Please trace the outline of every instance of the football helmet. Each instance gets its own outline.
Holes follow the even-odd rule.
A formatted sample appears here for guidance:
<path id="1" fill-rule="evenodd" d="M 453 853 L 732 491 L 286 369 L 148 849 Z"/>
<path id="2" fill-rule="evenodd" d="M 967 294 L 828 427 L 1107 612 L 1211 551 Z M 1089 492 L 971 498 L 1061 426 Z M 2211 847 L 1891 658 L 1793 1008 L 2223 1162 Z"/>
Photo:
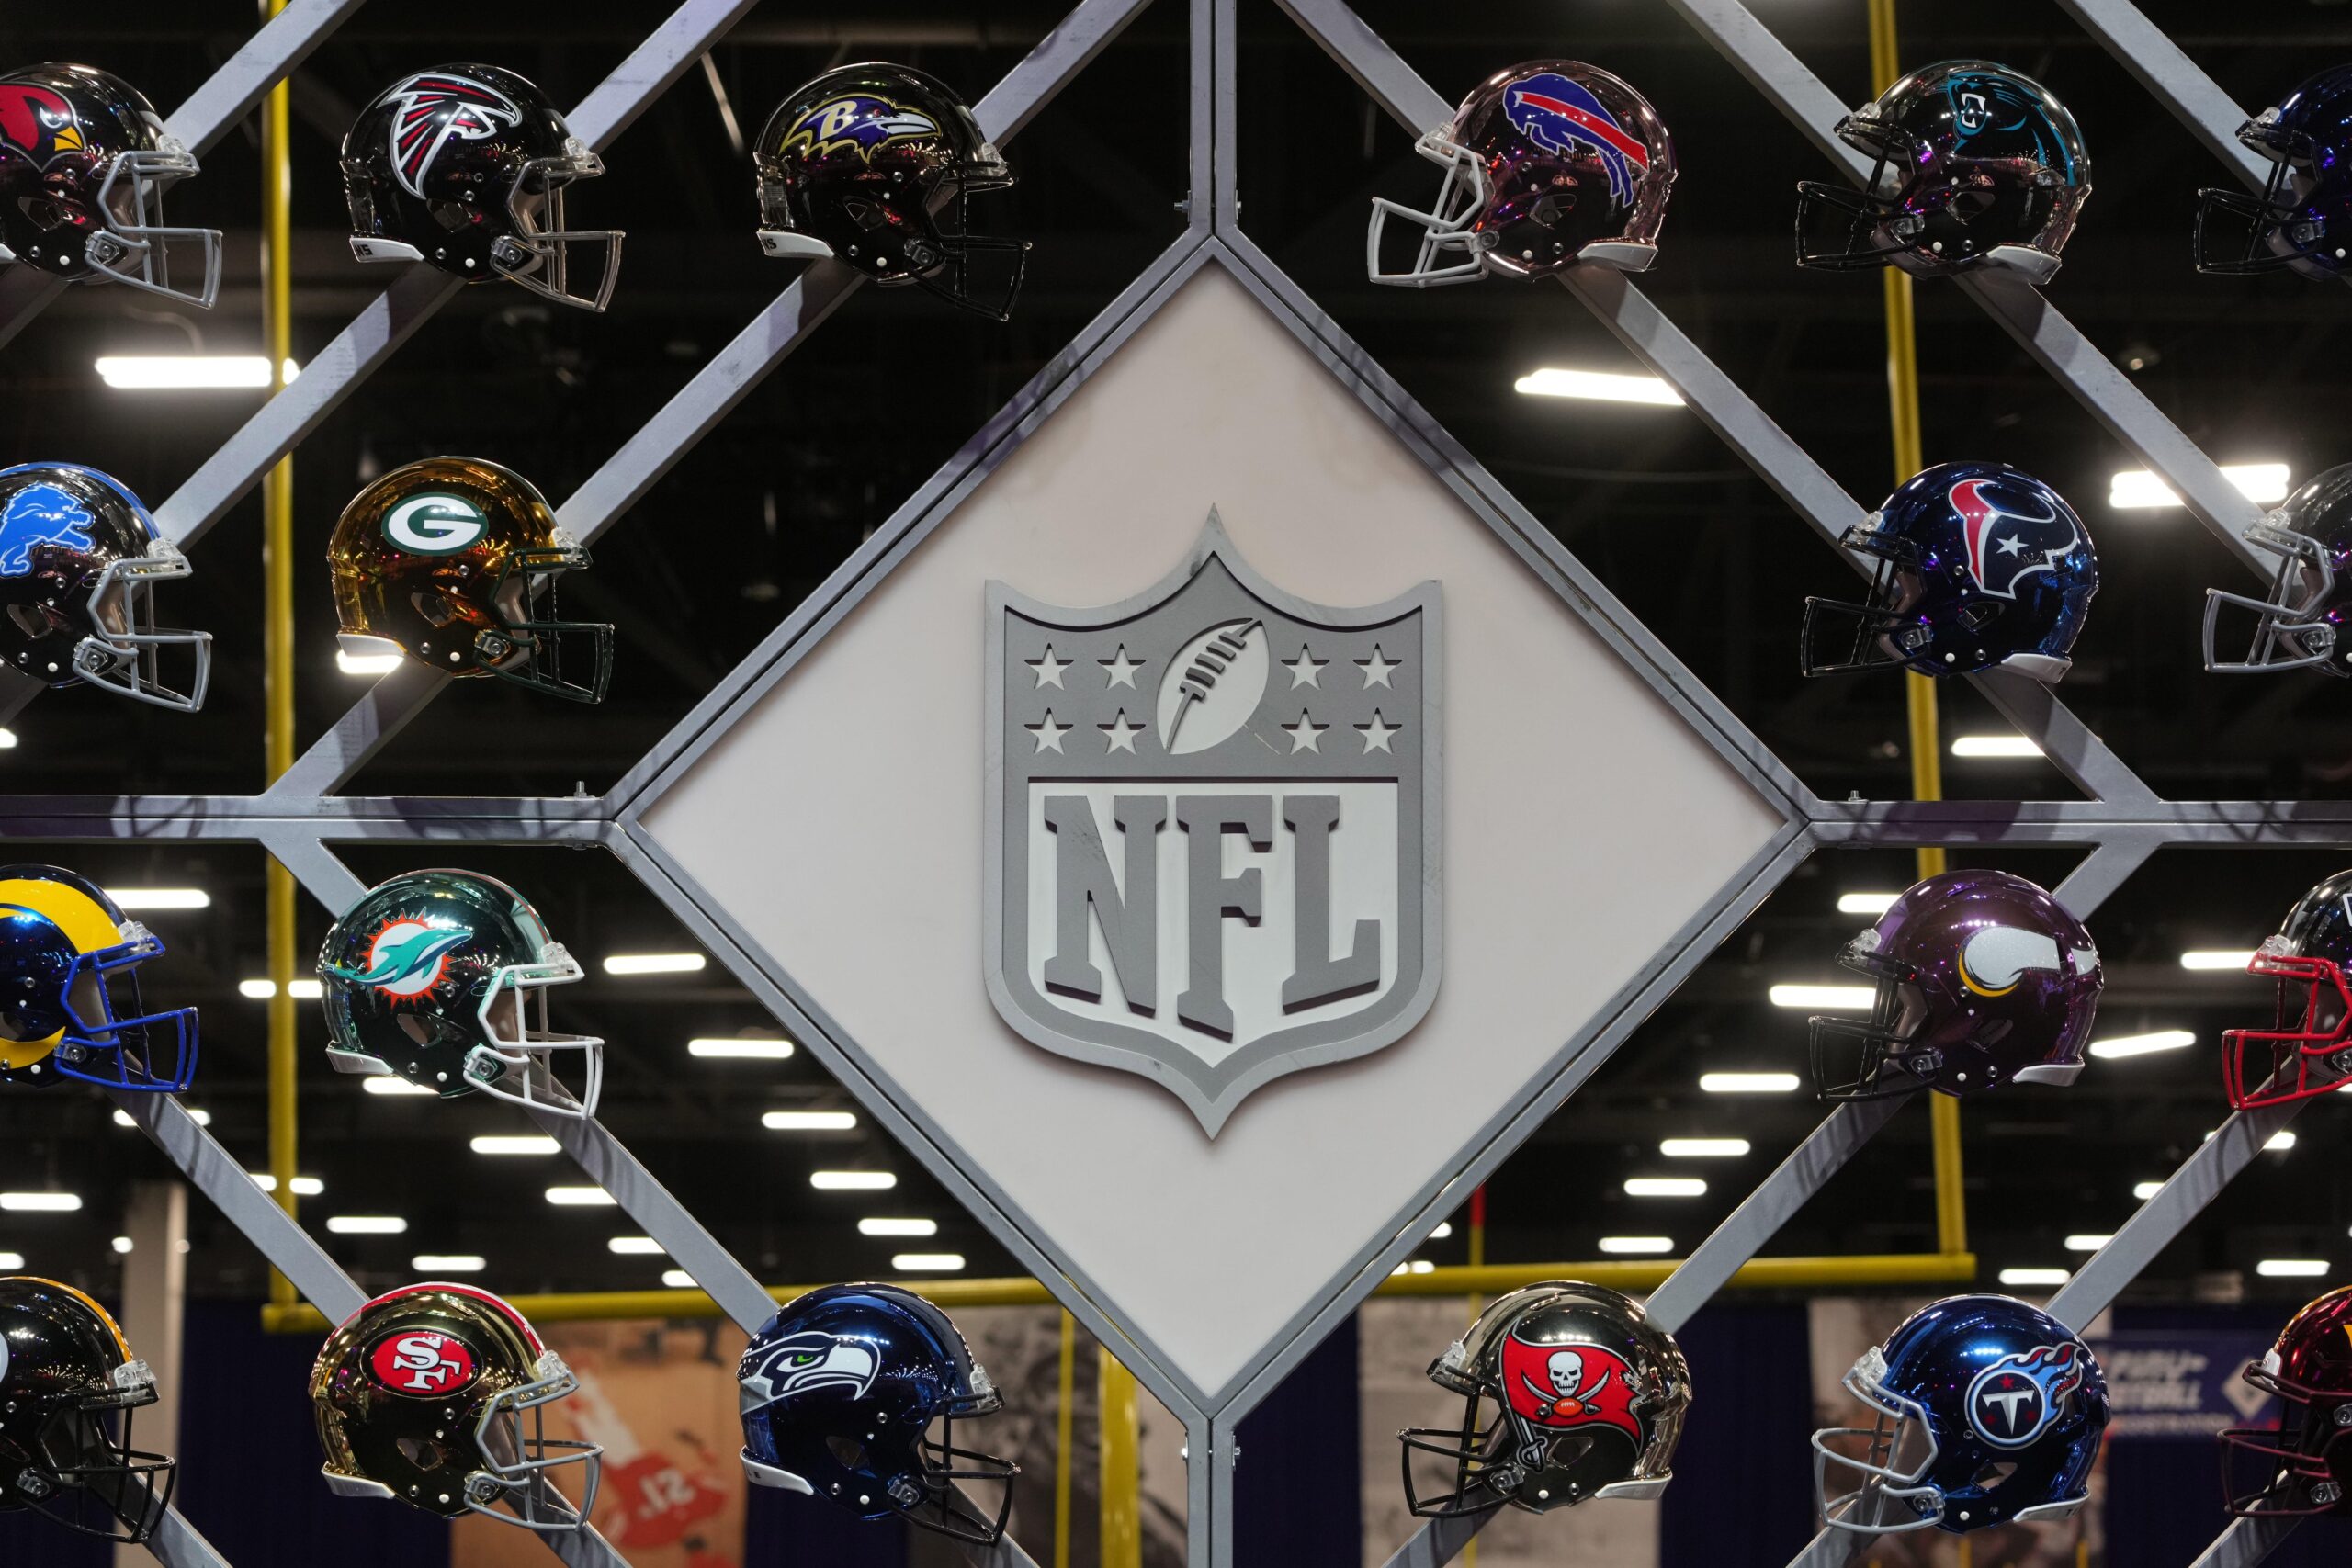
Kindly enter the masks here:
<path id="1" fill-rule="evenodd" d="M 2267 599 L 2209 588 L 2203 632 L 2205 669 L 2215 673 L 2251 673 L 2312 667 L 2337 676 L 2352 676 L 2352 637 L 2338 638 L 2352 610 L 2352 463 L 2327 469 L 2305 481 L 2277 508 L 2243 532 L 2245 543 L 2279 559 Z M 2256 617 L 2246 655 L 2238 660 L 2224 660 L 2216 649 L 2224 608 L 2251 612 Z"/>
<path id="2" fill-rule="evenodd" d="M 1463 1339 L 1451 1345 L 1427 1370 L 1432 1382 L 1465 1399 L 1459 1428 L 1408 1428 L 1400 1433 L 1404 1484 L 1411 1513 L 1435 1518 L 1477 1514 L 1509 1504 L 1539 1513 L 1592 1499 L 1655 1499 L 1671 1480 L 1671 1461 L 1691 1393 L 1688 1365 L 1672 1336 L 1648 1324 L 1642 1305 L 1611 1290 L 1577 1282 L 1546 1282 L 1514 1291 L 1488 1304 Z M 1450 1468 L 1444 1487 L 1427 1495 L 1415 1478 L 1416 1455 L 1432 1455 Z"/>
<path id="3" fill-rule="evenodd" d="M 2208 274 L 2248 274 L 2284 268 L 2311 278 L 2352 280 L 2352 65 L 2321 71 L 2285 99 L 2238 128 L 2239 141 L 2273 165 L 2260 197 L 2233 189 L 2201 189 L 2194 241 L 2197 269 Z"/>
<path id="4" fill-rule="evenodd" d="M 602 312 L 608 304 L 617 279 L 624 232 L 566 228 L 566 187 L 605 173 L 603 160 L 574 136 L 563 117 L 537 87 L 515 73 L 483 64 L 454 64 L 410 75 L 378 96 L 358 116 L 342 147 L 342 167 L 356 258 L 369 263 L 423 260 L 469 283 L 505 278 L 555 302 Z M 571 287 L 575 272 L 595 280 L 582 290 Z"/>
<path id="5" fill-rule="evenodd" d="M 2103 1374 L 2086 1345 L 2063 1323 L 2026 1303 L 1996 1294 L 1950 1297 L 1912 1314 L 1884 1343 L 1865 1352 L 1843 1379 L 1844 1386 L 1875 1415 L 1871 1427 L 1823 1428 L 1813 1435 L 1817 1502 L 1829 1527 L 1873 1536 L 1935 1527 L 1959 1534 L 1994 1525 L 2064 1519 L 2082 1505 L 2110 1409 Z"/>
<path id="6" fill-rule="evenodd" d="M 2085 927 L 2043 889 L 2027 879 L 1999 871 L 1974 869 L 1945 873 L 1916 884 L 1848 945 L 1839 963 L 1875 980 L 1875 998 L 1870 1019 L 1810 1018 L 1812 1070 L 1822 1099 L 1835 1100 L 1886 1098 L 1927 1088 L 1957 1097 L 2012 1082 L 2065 1085 L 2079 1074 L 2104 979 L 2098 956 Z"/>
<path id="7" fill-rule="evenodd" d="M 2352 966 L 2352 871 L 2338 873 L 2313 886 L 2290 909 L 2278 932 L 2262 942 L 2245 972 L 2276 981 L 2276 1008 L 2270 1028 L 2229 1030 L 2223 1036 L 2224 1088 L 2233 1108 L 2245 1110 L 2313 1098 L 2352 1083 L 2352 988 L 2347 988 L 2346 969 Z"/>
<path id="8" fill-rule="evenodd" d="M 574 1119 L 594 1116 L 602 1091 L 602 1038 L 552 1032 L 548 1026 L 548 988 L 582 979 L 580 964 L 549 934 L 534 908 L 516 890 L 494 879 L 462 870 L 433 869 L 397 875 L 364 894 L 329 931 L 316 964 L 330 1036 L 328 1057 L 338 1072 L 396 1076 L 448 1100 L 477 1092 Z M 557 1077 L 559 1061 L 575 1058 L 581 1063 L 581 1087 L 573 1091 Z"/>
<path id="9" fill-rule="evenodd" d="M 2088 531 L 2055 489 L 2001 463 L 1953 462 L 1930 467 L 1902 484 L 1875 511 L 1845 531 L 1840 546 L 1875 558 L 1879 564 L 1867 602 L 1807 598 L 1802 634 L 1802 669 L 1810 676 L 1898 666 L 1933 676 L 1971 674 L 1999 666 L 2054 684 L 2066 671 L 2098 580 L 2097 557 Z"/>
<path id="10" fill-rule="evenodd" d="M 78 1533 L 134 1544 L 148 1541 L 168 1506 L 177 1475 L 175 1460 L 132 1448 L 132 1412 L 157 1400 L 156 1382 L 147 1365 L 133 1354 L 114 1320 L 96 1302 L 68 1285 L 21 1275 L 0 1280 L 0 1512 L 29 1510 Z"/>
<path id="11" fill-rule="evenodd" d="M 329 556 L 343 650 L 354 654 L 401 652 L 454 677 L 494 675 L 570 701 L 601 702 L 610 682 L 613 637 L 611 625 L 560 619 L 556 590 L 564 572 L 587 570 L 592 558 L 557 521 L 541 493 L 520 475 L 481 459 L 444 457 L 413 462 L 381 477 L 360 492 L 345 510 L 331 538 Z"/>
<path id="12" fill-rule="evenodd" d="M 1840 183 L 1801 181 L 1795 230 L 1797 261 L 1802 266 L 1838 270 L 1892 265 L 1917 276 L 1937 276 L 1983 268 L 2008 269 L 2040 284 L 2059 270 L 2062 252 L 2091 188 L 2090 164 L 2075 120 L 2055 96 L 2013 69 L 1987 62 L 1964 59 L 1930 65 L 1902 77 L 1875 100 L 1841 118 L 1835 129 L 1840 140 L 1875 160 L 1868 185 L 1859 191 Z"/>
<path id="13" fill-rule="evenodd" d="M 1365 245 L 1370 282 L 1420 288 L 1476 281 L 1492 273 L 1519 277 L 1544 276 L 1583 261 L 1635 273 L 1650 267 L 1677 167 L 1671 138 L 1651 104 L 1622 78 L 1577 61 L 1528 62 L 1497 73 L 1471 92 L 1450 121 L 1425 133 L 1414 151 L 1446 172 L 1435 202 L 1425 211 L 1374 196 Z M 1385 225 L 1393 218 L 1415 230 L 1418 247 L 1412 265 L 1395 272 L 1383 270 Z"/>
<path id="14" fill-rule="evenodd" d="M 178 547 L 162 536 L 145 508 L 129 489 L 97 469 L 72 464 L 28 464 L 0 470 L 0 660 L 53 688 L 84 684 L 153 705 L 193 713 L 201 707 L 209 682 L 211 636 L 204 632 L 157 627 L 154 618 L 154 585 L 187 578 L 192 569 Z"/>
<path id="15" fill-rule="evenodd" d="M 772 258 L 837 259 L 885 286 L 912 283 L 949 302 L 1000 321 L 1009 319 L 1025 273 L 1028 241 L 972 234 L 967 213 L 970 195 L 1010 188 L 1016 177 L 957 93 L 931 75 L 905 66 L 873 62 L 831 70 L 796 91 L 773 113 L 753 151 L 761 213 L 760 243 Z M 977 264 L 986 261 L 989 277 L 976 280 Z"/>
<path id="16" fill-rule="evenodd" d="M 598 1489 L 602 1449 L 596 1444 L 546 1436 L 546 1409 L 575 1392 L 577 1382 L 559 1355 L 545 1347 L 523 1315 L 496 1295 L 467 1286 L 435 1281 L 405 1286 L 367 1303 L 329 1337 L 315 1361 L 310 1389 L 329 1489 L 343 1496 L 395 1499 L 447 1518 L 473 1513 L 544 1534 L 577 1531 L 590 1519 Z M 562 1490 L 560 1472 L 576 1466 L 577 1503 Z"/>
<path id="17" fill-rule="evenodd" d="M 2261 1360 L 2243 1369 L 2245 1382 L 2282 1401 L 2279 1418 L 2268 1427 L 2227 1429 L 2222 1432 L 2225 1507 L 2235 1517 L 2352 1515 L 2352 1287 L 2339 1287 L 2312 1301 L 2296 1314 Z"/>
<path id="18" fill-rule="evenodd" d="M 120 1090 L 180 1093 L 192 1082 L 198 1049 L 198 1011 L 191 1006 L 149 1012 L 141 998 L 137 966 L 164 953 L 162 942 L 128 917 L 100 887 L 73 872 L 46 864 L 0 865 L 0 1083 L 48 1086 L 68 1078 Z"/>
<path id="19" fill-rule="evenodd" d="M 111 281 L 209 310 L 218 295 L 221 251 L 220 231 L 164 225 L 163 197 L 172 186 L 198 173 L 198 160 L 170 133 L 147 99 L 130 85 L 107 73 L 76 64 L 40 64 L 0 75 L 0 262 L 13 261 L 74 282 Z M 203 283 L 194 289 L 172 285 L 169 254 L 179 246 L 184 268 L 198 265 Z"/>
<path id="20" fill-rule="evenodd" d="M 1009 1460 L 955 1447 L 955 1422 L 997 1413 L 1001 1398 L 951 1321 L 935 1306 L 910 1292 L 888 1284 L 846 1284 L 812 1291 L 787 1303 L 753 1336 L 739 1364 L 744 1471 L 750 1484 L 830 1498 L 862 1519 L 899 1518 L 968 1543 L 990 1545 L 1001 1538 L 1018 1466 Z M 959 1488 L 969 1483 L 986 1488 L 994 1507 L 976 1503 Z"/>

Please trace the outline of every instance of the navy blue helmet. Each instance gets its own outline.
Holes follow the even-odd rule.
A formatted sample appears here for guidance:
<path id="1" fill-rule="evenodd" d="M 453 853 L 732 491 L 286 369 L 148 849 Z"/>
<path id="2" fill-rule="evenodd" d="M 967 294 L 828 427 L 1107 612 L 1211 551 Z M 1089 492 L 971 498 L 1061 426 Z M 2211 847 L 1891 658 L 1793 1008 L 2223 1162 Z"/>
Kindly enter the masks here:
<path id="1" fill-rule="evenodd" d="M 1874 1536 L 1935 1527 L 1958 1534 L 1993 1525 L 2063 1519 L 2083 1504 L 2109 1411 L 2103 1374 L 2084 1341 L 2059 1321 L 2025 1303 L 1997 1294 L 1951 1297 L 1920 1310 L 1858 1360 L 1842 1382 L 1875 1416 L 1873 1427 L 1819 1429 L 1814 1436 L 1817 1502 L 1829 1527 Z"/>
<path id="2" fill-rule="evenodd" d="M 2234 189 L 2201 189 L 2193 248 L 2198 270 L 2211 274 L 2247 274 L 2285 268 L 2312 278 L 2352 280 L 2352 66 L 2335 66 L 2313 76 L 2285 99 L 2238 128 L 2239 141 L 2273 164 L 2266 188 L 2259 197 Z"/>
<path id="3" fill-rule="evenodd" d="M 2215 673 L 2249 673 L 2312 667 L 2337 676 L 2352 675 L 2352 636 L 2345 635 L 2352 609 L 2352 463 L 2327 469 L 2305 481 L 2275 510 L 2243 532 L 2245 543 L 2279 559 L 2267 599 L 2209 588 L 2203 636 L 2205 668 Z M 2239 660 L 2227 660 L 2217 651 L 2221 616 L 2225 607 L 2250 612 L 2256 616 L 2247 653 Z"/>
<path id="4" fill-rule="evenodd" d="M 752 1484 L 827 1497 L 865 1520 L 895 1517 L 964 1541 L 991 1545 L 1002 1536 L 1015 1463 L 954 1445 L 954 1422 L 992 1414 L 1001 1407 L 999 1394 L 946 1314 L 913 1292 L 886 1284 L 849 1284 L 813 1290 L 786 1305 L 753 1337 L 739 1365 L 745 1474 Z M 984 1489 L 979 1503 L 960 1488 Z"/>
<path id="5" fill-rule="evenodd" d="M 1808 598 L 1803 637 L 1803 668 L 1807 676 L 1895 665 L 1937 677 L 2006 668 L 2053 683 L 2063 677 L 2098 585 L 2097 558 L 2087 529 L 2054 488 L 1998 462 L 1952 462 L 1930 467 L 1905 482 L 1873 513 L 1845 531 L 1842 547 L 1877 558 L 1880 566 L 1866 603 Z"/>
<path id="6" fill-rule="evenodd" d="M 183 1093 L 192 1079 L 198 1046 L 197 1010 L 191 1007 L 148 1012 L 141 999 L 137 966 L 164 953 L 162 942 L 127 916 L 101 888 L 76 874 L 53 866 L 23 864 L 0 867 L 0 1082 L 46 1086 L 68 1077 L 117 1089 Z"/>

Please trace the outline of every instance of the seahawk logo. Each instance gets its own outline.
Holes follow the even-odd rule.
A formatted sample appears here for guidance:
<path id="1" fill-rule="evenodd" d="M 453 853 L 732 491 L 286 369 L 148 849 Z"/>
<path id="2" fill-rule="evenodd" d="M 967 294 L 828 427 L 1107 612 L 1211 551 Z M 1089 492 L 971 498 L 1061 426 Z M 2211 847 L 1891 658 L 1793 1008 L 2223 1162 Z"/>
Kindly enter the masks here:
<path id="1" fill-rule="evenodd" d="M 802 149 L 806 160 L 814 161 L 842 148 L 854 147 L 869 164 L 876 151 L 894 141 L 939 134 L 940 126 L 930 117 L 872 95 L 854 94 L 833 98 L 808 111 L 793 126 L 778 146 L 779 156 Z"/>
<path id="2" fill-rule="evenodd" d="M 409 194 L 424 199 L 423 181 L 449 140 L 485 141 L 520 123 L 522 112 L 511 98 L 486 85 L 458 74 L 435 72 L 412 77 L 385 95 L 394 104 L 389 138 L 397 180 Z"/>
<path id="3" fill-rule="evenodd" d="M 822 1331 L 809 1330 L 788 1335 L 767 1345 L 755 1344 L 746 1351 L 740 1370 L 742 1411 L 747 1414 L 820 1388 L 846 1388 L 851 1399 L 863 1398 L 872 1386 L 879 1364 L 875 1350 L 869 1345 Z"/>
<path id="4" fill-rule="evenodd" d="M 413 998 L 429 993 L 445 980 L 449 954 L 473 938 L 470 929 L 435 927 L 412 918 L 394 918 L 371 941 L 367 969 L 350 978 L 356 983 L 369 986 L 393 998 Z"/>

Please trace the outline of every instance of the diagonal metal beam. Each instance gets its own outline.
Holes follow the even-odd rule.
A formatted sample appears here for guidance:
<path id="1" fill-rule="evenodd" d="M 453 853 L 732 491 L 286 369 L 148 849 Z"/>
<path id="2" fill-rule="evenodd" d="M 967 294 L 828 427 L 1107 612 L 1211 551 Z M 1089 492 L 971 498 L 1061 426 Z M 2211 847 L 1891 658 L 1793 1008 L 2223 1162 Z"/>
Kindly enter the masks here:
<path id="1" fill-rule="evenodd" d="M 2253 1568 L 2263 1561 L 2302 1522 L 2300 1517 L 2238 1518 L 2191 1564 L 2191 1568 Z"/>
<path id="2" fill-rule="evenodd" d="M 2239 106 L 2129 0 L 2059 0 L 2060 5 L 2161 103 L 2177 117 L 2200 143 L 2257 193 L 2266 187 L 2273 166 L 2238 141 L 2234 131 L 2248 118 Z"/>
<path id="3" fill-rule="evenodd" d="M 559 519 L 581 542 L 591 543 L 641 498 L 844 303 L 864 279 L 838 262 L 826 261 L 807 269 L 558 509 Z M 328 795 L 342 787 L 448 685 L 448 676 L 406 660 L 374 684 L 272 787 L 272 795 Z M 1150 0 L 1084 0 L 974 107 L 984 132 L 1001 144 L 1011 140 L 1130 23 Z"/>
<path id="4" fill-rule="evenodd" d="M 166 1509 L 145 1550 L 164 1568 L 232 1568 L 225 1558 L 174 1507 Z"/>

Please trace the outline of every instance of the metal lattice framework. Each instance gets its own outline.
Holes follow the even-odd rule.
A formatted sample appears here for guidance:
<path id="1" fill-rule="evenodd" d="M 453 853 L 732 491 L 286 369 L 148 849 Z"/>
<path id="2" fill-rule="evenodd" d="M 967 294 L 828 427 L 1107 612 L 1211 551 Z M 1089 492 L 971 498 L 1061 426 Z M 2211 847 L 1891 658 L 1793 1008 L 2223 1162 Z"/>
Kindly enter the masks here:
<path id="1" fill-rule="evenodd" d="M 1606 1060 L 1637 1023 L 1815 847 L 2055 844 L 2090 851 L 2057 895 L 2086 917 L 2162 845 L 2334 845 L 2352 840 L 2346 804 L 2162 800 L 2041 684 L 1996 673 L 1974 683 L 2086 796 L 2073 802 L 1826 802 L 1804 785 L 1240 231 L 1236 191 L 1236 0 L 1190 0 L 1192 197 L 1186 231 L 615 788 L 600 798 L 369 798 L 337 792 L 448 682 L 413 664 L 385 677 L 259 796 L 0 797 L 0 833 L 25 840 L 200 839 L 260 843 L 333 911 L 364 890 L 331 846 L 362 840 L 597 844 L 615 853 L 797 1033 L 851 1092 L 1186 1424 L 1193 1568 L 1232 1563 L 1235 1427 L 1424 1235 Z M 1185 281 L 1207 265 L 1228 270 L 1782 814 L 1785 826 L 1416 1202 L 1230 1387 L 1203 1391 L 1174 1372 L 956 1149 L 643 831 L 639 816 L 666 785 L 933 528 Z M 461 287 L 422 265 L 403 275 L 156 511 L 166 535 L 192 546 Z M 860 285 L 843 266 L 822 262 L 788 287 L 558 510 L 583 543 L 610 527 Z M 1559 281 L 1829 544 L 1863 511 L 1622 273 L 1580 267 Z M 2216 467 L 2035 289 L 2011 277 L 1956 285 L 2184 500 L 2194 515 L 2251 569 L 2240 532 L 2257 513 Z M 355 1311 L 364 1293 L 175 1099 L 119 1094 L 118 1103 L 201 1192 L 331 1321 Z M 1653 1319 L 1679 1329 L 1901 1106 L 1892 1100 L 1839 1106 L 1649 1298 Z M 2231 1117 L 2069 1280 L 2050 1309 L 2077 1329 L 2105 1309 L 2294 1115 L 2295 1104 Z M 601 1123 L 537 1112 L 538 1124 L 747 1332 L 774 1308 L 756 1279 Z M 2258 190 L 2267 171 L 2233 139 L 2244 114 L 2126 0 L 2061 0 L 2216 156 Z M 1845 106 L 1736 0 L 1671 0 L 1676 9 L 1858 185 L 1868 164 L 1831 133 Z M 362 0 L 293 0 L 170 118 L 173 130 L 200 154 L 313 51 Z M 754 5 L 754 0 L 684 0 L 570 117 L 582 140 L 602 151 Z M 1142 10 L 1148 0 L 1084 0 L 976 106 L 981 128 L 1001 143 L 1014 136 Z M 1383 108 L 1415 134 L 1449 118 L 1450 107 L 1340 0 L 1276 1 Z M 1438 1568 L 1464 1547 L 1487 1517 L 1430 1524 L 1390 1557 L 1391 1568 Z M 2233 1524 L 2199 1561 L 2211 1568 L 2256 1564 L 2294 1520 Z M 60 287 L 21 268 L 0 279 L 0 344 L 54 298 Z M 229 1568 L 175 1512 L 151 1545 L 166 1568 Z M 569 1564 L 621 1564 L 611 1545 L 592 1531 L 541 1539 Z M 1849 1542 L 1826 1530 L 1796 1561 L 1808 1568 L 1846 1562 Z M 0 690 L 0 718 L 19 710 L 40 689 L 14 676 Z M 1035 1567 L 1010 1540 L 977 1559 Z"/>

